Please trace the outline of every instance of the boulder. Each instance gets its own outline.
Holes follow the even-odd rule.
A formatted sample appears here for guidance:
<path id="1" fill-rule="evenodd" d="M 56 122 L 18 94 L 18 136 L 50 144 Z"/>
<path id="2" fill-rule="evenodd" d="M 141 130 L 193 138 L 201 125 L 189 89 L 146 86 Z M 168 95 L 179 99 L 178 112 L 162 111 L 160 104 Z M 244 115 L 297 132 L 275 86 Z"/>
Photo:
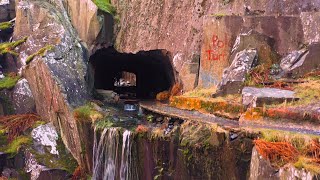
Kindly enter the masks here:
<path id="1" fill-rule="evenodd" d="M 217 94 L 215 94 L 221 96 L 219 95 L 233 94 L 240 93 L 244 83 L 246 75 L 253 65 L 257 59 L 257 50 L 255 49 L 247 49 L 236 53 L 236 54 L 232 63 L 229 68 L 225 69 L 222 79 L 221 83 L 218 86 Z"/>
<path id="2" fill-rule="evenodd" d="M 108 103 L 116 103 L 120 100 L 120 96 L 115 92 L 110 90 L 97 89 L 96 92 L 103 97 L 103 102 Z"/>
<path id="3" fill-rule="evenodd" d="M 44 148 L 47 146 L 51 146 L 50 153 L 53 154 L 59 155 L 59 153 L 57 149 L 56 149 L 58 137 L 58 135 L 54 127 L 51 123 L 49 123 L 47 124 L 38 126 L 37 128 L 33 129 L 31 133 L 34 143 L 34 145 L 37 151 L 40 153 L 44 154 L 45 152 Z"/>
<path id="4" fill-rule="evenodd" d="M 287 77 L 294 78 L 300 77 L 310 72 L 320 70 L 320 58 L 319 60 L 320 54 L 320 43 L 313 43 L 306 49 L 302 49 L 298 51 L 294 51 L 292 52 L 284 58 L 282 59 L 280 65 L 283 71 L 282 74 L 283 75 Z"/>
<path id="5" fill-rule="evenodd" d="M 24 79 L 19 80 L 13 90 L 12 95 L 12 100 L 16 114 L 22 114 L 31 113 L 35 112 L 36 106 L 35 108 L 35 103 L 33 95 L 31 91 L 27 80 L 23 78 Z"/>
<path id="6" fill-rule="evenodd" d="M 276 62 L 278 56 L 274 49 L 275 41 L 274 39 L 270 37 L 251 29 L 248 32 L 239 34 L 236 39 L 232 49 L 231 52 L 231 59 L 234 59 L 235 55 L 239 52 L 249 48 L 254 48 L 257 50 L 258 54 L 258 62 L 256 63 L 260 64 L 264 63 L 270 65 Z"/>
<path id="7" fill-rule="evenodd" d="M 280 179 L 286 180 L 287 179 L 293 179 L 310 180 L 316 180 L 320 178 L 320 175 L 316 175 L 313 173 L 304 169 L 299 169 L 295 168 L 292 164 L 290 164 L 286 166 L 281 168 L 280 169 L 279 171 Z"/>
<path id="8" fill-rule="evenodd" d="M 293 91 L 277 89 L 275 88 L 260 88 L 248 87 L 244 87 L 242 91 L 242 103 L 246 106 L 257 107 L 261 107 L 266 104 L 270 104 L 281 103 L 287 101 L 291 101 L 299 99 L 295 97 Z"/>
<path id="9" fill-rule="evenodd" d="M 263 179 L 274 180 L 278 180 L 279 178 L 278 170 L 277 169 L 272 167 L 269 161 L 266 160 L 261 157 L 257 151 L 255 147 L 254 147 L 252 151 L 252 154 L 250 166 L 250 173 L 249 180 L 258 180 Z"/>

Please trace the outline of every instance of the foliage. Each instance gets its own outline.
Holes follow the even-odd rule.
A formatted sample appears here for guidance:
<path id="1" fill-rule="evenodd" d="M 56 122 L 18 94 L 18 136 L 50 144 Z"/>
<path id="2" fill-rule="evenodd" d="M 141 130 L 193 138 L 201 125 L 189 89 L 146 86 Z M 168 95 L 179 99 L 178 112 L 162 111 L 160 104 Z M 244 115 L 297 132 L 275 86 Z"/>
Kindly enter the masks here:
<path id="1" fill-rule="evenodd" d="M 10 142 L 16 138 L 18 136 L 23 134 L 24 132 L 32 127 L 36 121 L 40 120 L 40 117 L 36 115 L 32 114 L 19 114 L 21 115 L 16 115 L 6 116 L 0 117 L 0 123 L 4 129 L 8 132 L 8 139 Z"/>
<path id="2" fill-rule="evenodd" d="M 75 109 L 73 114 L 76 119 L 82 121 L 93 121 L 93 122 L 97 120 L 98 119 L 103 119 L 102 114 L 101 114 L 93 108 L 93 106 L 89 104 L 83 106 L 81 106 Z"/>
<path id="3" fill-rule="evenodd" d="M 116 12 L 116 11 L 115 7 L 111 4 L 111 0 L 93 0 L 93 1 L 97 6 L 99 9 L 112 15 L 115 16 Z"/>
<path id="4" fill-rule="evenodd" d="M 258 139 L 254 141 L 257 150 L 261 156 L 268 160 L 275 166 L 281 166 L 288 163 L 292 162 L 296 162 L 298 157 L 299 153 L 296 148 L 293 147 L 290 143 L 286 142 L 266 142 L 268 141 Z"/>
<path id="5" fill-rule="evenodd" d="M 109 119 L 102 119 L 104 120 L 97 121 L 94 126 L 95 126 L 96 130 L 102 130 L 106 128 L 109 128 L 114 126 L 114 123 Z"/>
<path id="6" fill-rule="evenodd" d="M 315 174 L 320 174 L 320 166 L 319 164 L 314 162 L 313 159 L 304 157 L 303 156 L 299 156 L 298 161 L 294 163 L 294 167 L 296 167 L 298 169 L 306 169 L 306 170 L 311 172 Z"/>
<path id="7" fill-rule="evenodd" d="M 191 91 L 187 92 L 184 94 L 183 95 L 183 96 L 192 97 L 201 97 L 208 98 L 212 97 L 212 93 L 213 95 L 217 90 L 217 88 L 216 87 L 212 87 L 212 88 L 205 89 L 197 88 Z"/>
<path id="8" fill-rule="evenodd" d="M 44 47 L 40 49 L 40 50 L 33 54 L 27 57 L 26 62 L 26 64 L 28 64 L 33 60 L 35 56 L 44 56 L 46 52 L 47 51 L 53 49 L 53 46 L 52 45 L 48 45 Z"/>
<path id="9" fill-rule="evenodd" d="M 7 76 L 2 79 L 0 79 L 0 90 L 7 89 L 12 89 L 16 84 L 20 78 L 20 76 Z"/>
<path id="10" fill-rule="evenodd" d="M 0 31 L 8 29 L 12 27 L 13 25 L 13 23 L 9 22 L 1 22 L 0 25 Z"/>
<path id="11" fill-rule="evenodd" d="M 18 53 L 14 51 L 14 47 L 15 48 L 25 42 L 26 42 L 26 41 L 28 37 L 24 37 L 24 38 L 17 41 L 11 42 L 0 43 L 0 55 L 8 53 L 16 56 L 20 55 Z"/>
<path id="12" fill-rule="evenodd" d="M 147 133 L 148 131 L 148 127 L 147 127 L 143 125 L 138 125 L 135 131 L 137 132 L 135 133 Z"/>
<path id="13" fill-rule="evenodd" d="M 170 92 L 168 91 L 162 91 L 164 92 L 159 92 L 156 96 L 156 100 L 160 101 L 164 101 L 169 99 L 170 95 Z"/>
<path id="14" fill-rule="evenodd" d="M 5 149 L 1 149 L 1 151 L 3 151 L 11 155 L 12 156 L 14 156 L 18 152 L 22 145 L 30 145 L 32 142 L 31 138 L 26 136 L 20 136 L 16 138 L 7 146 L 3 148 Z"/>

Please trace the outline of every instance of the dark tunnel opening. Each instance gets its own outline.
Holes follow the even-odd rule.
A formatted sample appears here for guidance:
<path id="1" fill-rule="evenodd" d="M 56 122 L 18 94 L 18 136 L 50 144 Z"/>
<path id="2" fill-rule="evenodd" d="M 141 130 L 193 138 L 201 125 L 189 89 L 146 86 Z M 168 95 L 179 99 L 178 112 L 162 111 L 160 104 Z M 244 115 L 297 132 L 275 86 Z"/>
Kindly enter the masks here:
<path id="1" fill-rule="evenodd" d="M 175 83 L 175 78 L 174 73 L 170 59 L 169 52 L 165 50 L 160 50 L 142 51 L 135 54 L 119 53 L 113 48 L 105 48 L 99 50 L 93 55 L 90 58 L 91 67 L 93 68 L 94 76 L 94 88 L 97 89 L 111 90 L 116 92 L 124 98 L 126 94 L 130 94 L 139 99 L 154 99 L 157 93 L 167 90 Z"/>

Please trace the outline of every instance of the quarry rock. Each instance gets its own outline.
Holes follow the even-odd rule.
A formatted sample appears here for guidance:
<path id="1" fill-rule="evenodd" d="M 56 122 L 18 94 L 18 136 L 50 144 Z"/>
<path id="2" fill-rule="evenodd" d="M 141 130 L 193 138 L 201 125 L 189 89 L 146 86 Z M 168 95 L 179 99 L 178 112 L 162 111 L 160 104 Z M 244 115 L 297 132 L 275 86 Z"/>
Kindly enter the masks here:
<path id="1" fill-rule="evenodd" d="M 241 37 L 239 41 L 239 34 L 247 34 L 247 37 L 243 36 L 243 41 L 250 43 L 249 47 L 256 46 L 260 47 L 259 55 L 266 59 L 261 61 L 265 61 L 270 64 L 273 60 L 276 60 L 277 55 L 282 56 L 294 50 L 298 50 L 301 42 L 308 41 L 304 39 L 303 25 L 299 16 L 274 16 L 270 15 L 266 16 L 240 16 L 230 15 L 220 16 L 208 16 L 204 17 L 203 30 L 203 40 L 201 46 L 201 58 L 199 74 L 199 87 L 208 87 L 216 85 L 220 83 L 224 69 L 228 67 L 233 59 L 232 58 L 232 50 L 237 48 L 236 44 L 241 45 Z M 289 30 L 285 27 L 291 26 Z M 253 33 L 250 37 L 250 30 Z M 259 44 L 259 42 L 264 42 L 263 44 Z"/>
<path id="2" fill-rule="evenodd" d="M 262 107 L 263 105 L 267 105 L 272 104 L 285 102 L 286 101 L 290 101 L 297 100 L 297 98 L 295 98 L 294 93 L 293 91 L 277 89 L 275 88 L 260 88 L 248 87 L 244 87 L 242 91 L 242 102 L 245 106 L 258 107 Z"/>
<path id="3" fill-rule="evenodd" d="M 13 90 L 12 95 L 13 104 L 15 109 L 15 112 L 18 114 L 22 114 L 31 113 L 35 112 L 36 106 L 35 108 L 35 103 L 33 95 L 30 88 L 27 80 L 23 78 L 24 79 L 19 80 Z"/>
<path id="4" fill-rule="evenodd" d="M 67 13 L 61 1 L 33 1 L 24 0 L 17 1 L 16 16 L 16 23 L 13 38 L 18 39 L 27 36 L 28 40 L 16 50 L 20 54 L 18 58 L 23 66 L 22 73 L 29 83 L 31 91 L 34 97 L 37 109 L 37 113 L 44 119 L 53 123 L 55 127 L 58 127 L 63 141 L 67 148 L 78 162 L 79 164 L 83 164 L 85 160 L 81 157 L 81 143 L 75 118 L 73 116 L 73 108 L 84 104 L 88 98 L 88 90 L 86 84 L 86 76 L 87 68 L 86 64 L 87 60 L 87 50 L 81 43 L 77 37 L 77 33 L 72 26 Z M 25 65 L 26 59 L 31 55 L 38 52 L 42 48 L 46 47 L 48 44 L 54 47 L 40 56 L 35 56 L 33 60 L 29 65 Z"/>
<path id="5" fill-rule="evenodd" d="M 280 179 L 295 179 L 308 180 L 312 180 L 319 179 L 320 177 L 319 175 L 316 175 L 309 171 L 307 171 L 303 169 L 298 169 L 296 168 L 292 165 L 287 165 L 289 166 L 282 167 L 279 171 Z"/>
<path id="6" fill-rule="evenodd" d="M 110 90 L 96 89 L 97 93 L 103 97 L 103 102 L 110 103 L 116 103 L 118 102 L 120 98 L 118 94 L 115 92 Z"/>
<path id="7" fill-rule="evenodd" d="M 246 75 L 249 71 L 257 59 L 257 50 L 255 49 L 247 49 L 236 53 L 236 54 L 234 59 L 232 63 L 229 68 L 227 68 L 224 72 L 221 83 L 218 86 L 217 95 L 221 95 L 232 94 L 240 93 L 244 83 Z"/>
<path id="8" fill-rule="evenodd" d="M 40 148 L 37 148 L 40 153 L 45 153 L 44 148 L 45 146 L 49 146 L 51 147 L 50 152 L 52 154 L 60 155 L 56 147 L 57 145 L 58 135 L 56 131 L 54 125 L 53 127 L 52 123 L 48 123 L 48 124 L 38 126 L 38 127 L 32 130 L 31 134 L 34 141 L 35 146 Z"/>
<path id="9" fill-rule="evenodd" d="M 319 59 L 320 53 L 320 44 L 318 43 L 313 43 L 306 49 L 304 49 L 290 53 L 289 55 L 282 59 L 280 65 L 284 72 L 283 72 L 285 76 L 293 78 L 300 77 L 304 76 L 304 75 L 313 71 L 317 71 L 320 70 L 320 63 Z"/>
<path id="10" fill-rule="evenodd" d="M 279 178 L 279 174 L 276 172 L 278 171 L 277 169 L 272 167 L 271 164 L 260 156 L 255 147 L 254 147 L 252 151 L 252 154 L 250 168 L 250 174 L 249 179 L 252 180 L 267 179 L 274 180 L 278 180 Z"/>

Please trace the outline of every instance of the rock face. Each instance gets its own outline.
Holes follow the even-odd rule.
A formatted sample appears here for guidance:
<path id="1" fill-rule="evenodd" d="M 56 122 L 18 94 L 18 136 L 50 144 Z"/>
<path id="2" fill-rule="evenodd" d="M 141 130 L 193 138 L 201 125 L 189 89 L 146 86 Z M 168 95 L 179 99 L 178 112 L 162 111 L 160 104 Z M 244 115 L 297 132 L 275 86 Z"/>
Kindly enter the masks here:
<path id="1" fill-rule="evenodd" d="M 112 27 L 113 20 L 111 16 L 105 13 L 99 11 L 96 5 L 90 0 L 80 0 L 82 1 L 66 0 L 68 14 L 70 15 L 71 21 L 73 25 L 76 29 L 82 41 L 86 43 L 91 53 L 95 45 L 99 43 L 101 44 L 105 43 L 106 47 L 112 45 L 111 42 L 113 33 L 113 25 Z"/>
<path id="2" fill-rule="evenodd" d="M 316 180 L 320 178 L 320 176 L 319 175 L 315 175 L 312 173 L 308 171 L 302 169 L 300 170 L 296 168 L 292 165 L 290 165 L 279 169 L 280 180 L 281 179 L 293 179 L 310 180 Z"/>
<path id="3" fill-rule="evenodd" d="M 320 70 L 320 63 L 319 59 L 320 55 L 320 44 L 318 43 L 314 43 L 309 46 L 308 49 L 304 49 L 290 53 L 289 55 L 282 59 L 280 65 L 286 76 L 293 77 L 300 77 L 308 73 L 313 71 Z"/>
<path id="4" fill-rule="evenodd" d="M 39 153 L 40 152 L 45 153 L 44 148 L 44 146 L 50 146 L 51 148 L 50 153 L 58 155 L 59 153 L 56 148 L 57 145 L 58 135 L 53 125 L 49 123 L 45 125 L 41 125 L 36 128 L 32 130 L 31 134 L 34 141 L 35 146 L 40 147 L 37 149 Z"/>
<path id="5" fill-rule="evenodd" d="M 232 63 L 229 68 L 225 70 L 223 75 L 222 80 L 218 87 L 217 94 L 220 95 L 231 94 L 240 93 L 244 83 L 246 75 L 249 71 L 257 59 L 257 50 L 255 49 L 247 49 L 249 50 L 244 50 L 237 53 Z"/>
<path id="6" fill-rule="evenodd" d="M 237 36 L 242 30 L 248 30 L 253 29 L 259 32 L 275 39 L 275 48 L 281 55 L 297 49 L 299 42 L 308 43 L 314 39 L 313 33 L 306 28 L 310 26 L 318 28 L 317 21 L 312 20 L 317 18 L 315 11 L 319 11 L 320 2 L 311 0 L 264 0 L 260 1 L 250 0 L 224 1 L 206 1 L 202 0 L 188 1 L 176 1 L 172 0 L 166 1 L 138 0 L 133 2 L 123 1 L 113 1 L 116 7 L 120 18 L 120 22 L 117 26 L 115 47 L 122 52 L 137 52 L 142 50 L 165 49 L 171 52 L 174 63 L 174 67 L 178 72 L 181 79 L 184 85 L 184 90 L 189 90 L 194 88 L 198 84 L 203 87 L 207 87 L 219 84 L 224 69 L 230 65 L 229 54 Z M 213 36 L 219 43 L 219 50 L 215 56 L 222 60 L 207 61 L 208 50 L 213 50 L 211 45 Z M 258 14 L 258 16 L 244 16 L 244 15 Z M 301 18 L 309 20 L 301 22 Z M 239 16 L 231 16 L 236 13 Z M 200 62 L 198 57 L 201 55 Z M 199 74 L 199 65 L 201 66 Z"/>
<path id="7" fill-rule="evenodd" d="M 14 18 L 15 16 L 15 1 L 13 0 L 0 0 L 0 22 L 7 21 L 8 21 Z"/>
<path id="8" fill-rule="evenodd" d="M 23 66 L 23 74 L 30 84 L 30 88 L 34 96 L 38 114 L 58 127 L 63 140 L 66 145 L 79 164 L 83 164 L 85 160 L 81 159 L 81 143 L 76 122 L 73 116 L 73 111 L 72 107 L 76 107 L 85 103 L 88 97 L 88 93 L 85 80 L 86 70 L 87 51 L 80 43 L 64 8 L 62 1 L 29 1 L 19 0 L 17 3 L 16 24 L 14 32 L 14 39 L 18 39 L 25 36 L 29 36 L 27 42 L 20 46 L 18 50 L 20 54 L 19 58 L 22 64 L 25 65 L 26 58 L 47 45 L 53 45 L 54 48 L 41 57 L 37 56 L 34 59 L 28 66 Z"/>
<path id="9" fill-rule="evenodd" d="M 271 167 L 270 163 L 262 158 L 258 153 L 255 147 L 254 147 L 252 151 L 252 154 L 250 168 L 250 173 L 249 180 L 255 180 L 266 179 L 275 180 L 279 179 L 279 175 L 277 172 L 278 170 L 272 167 Z"/>
<path id="10" fill-rule="evenodd" d="M 35 103 L 33 95 L 31 91 L 27 80 L 25 79 L 20 79 L 14 88 L 12 94 L 13 106 L 14 104 L 15 112 L 18 114 L 22 114 L 31 113 L 35 112 L 36 106 L 35 108 Z"/>
<path id="11" fill-rule="evenodd" d="M 242 101 L 245 106 L 257 107 L 261 107 L 266 104 L 267 105 L 277 103 L 281 103 L 286 101 L 290 101 L 297 100 L 297 98 L 295 98 L 294 93 L 293 91 L 277 89 L 275 88 L 264 88 L 244 87 L 242 91 Z"/>

